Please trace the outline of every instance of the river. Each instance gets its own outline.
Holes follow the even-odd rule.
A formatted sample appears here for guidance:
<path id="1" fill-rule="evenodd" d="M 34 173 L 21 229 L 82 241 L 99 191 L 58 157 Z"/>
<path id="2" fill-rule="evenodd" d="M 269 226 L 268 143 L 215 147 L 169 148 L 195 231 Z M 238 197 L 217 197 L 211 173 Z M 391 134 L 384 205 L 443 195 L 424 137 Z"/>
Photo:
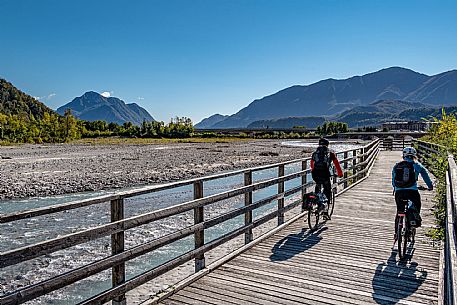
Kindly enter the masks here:
<path id="1" fill-rule="evenodd" d="M 92 206 L 14 222 L 0 225 L 0 248 L 2 252 L 104 224 L 110 221 L 110 209 L 109 202 Z M 106 237 L 19 264 L 5 268 L 0 271 L 0 296 L 26 285 L 33 284 L 110 255 L 110 237 Z M 110 270 L 103 272 L 28 303 L 31 304 L 51 304 L 64 305 L 77 303 L 110 287 Z M 192 185 L 125 199 L 125 217 L 141 214 L 192 200 Z M 187 212 L 126 231 L 125 236 L 125 245 L 127 249 L 193 224 L 193 212 Z M 159 265 L 192 249 L 194 241 L 192 236 L 176 242 L 126 263 L 127 278 L 131 278 L 149 269 Z M 0 201 L 0 210 L 1 214 L 90 198 L 116 192 L 114 191 L 100 191 L 41 198 L 31 198 L 23 200 Z M 243 185 L 243 174 L 203 183 L 205 196 L 229 190 Z M 244 196 L 240 196 L 205 207 L 205 220 L 244 205 Z M 205 231 L 205 242 L 210 241 L 244 224 L 244 216 L 242 215 Z M 253 181 L 260 181 L 277 176 L 276 168 L 253 173 Z M 277 193 L 277 185 L 253 193 L 254 201 Z M 254 219 L 258 218 L 277 207 L 275 202 L 254 211 Z M 337 151 L 360 147 L 357 143 L 335 143 L 331 146 Z M 284 141 L 282 145 L 297 146 L 308 148 L 313 147 L 317 144 L 301 141 Z M 300 178 L 286 182 L 286 190 L 300 185 Z M 299 170 L 300 164 L 286 165 L 286 174 Z"/>

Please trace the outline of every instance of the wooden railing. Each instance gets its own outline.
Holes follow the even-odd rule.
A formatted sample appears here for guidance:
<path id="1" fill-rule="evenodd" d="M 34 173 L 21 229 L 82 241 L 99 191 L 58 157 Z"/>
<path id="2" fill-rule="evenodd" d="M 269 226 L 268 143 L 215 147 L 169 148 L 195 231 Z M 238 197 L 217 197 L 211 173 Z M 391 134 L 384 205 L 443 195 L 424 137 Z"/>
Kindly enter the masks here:
<path id="1" fill-rule="evenodd" d="M 391 137 L 386 137 L 381 140 L 381 149 L 384 150 L 401 150 L 404 148 L 412 145 L 412 139 L 414 138 L 407 136 L 409 137 L 403 137 L 400 139 L 395 138 Z"/>
<path id="2" fill-rule="evenodd" d="M 65 273 L 19 289 L 0 297 L 0 304 L 4 305 L 24 303 L 111 268 L 112 280 L 112 287 L 80 303 L 81 304 L 102 304 L 112 300 L 114 304 L 126 304 L 125 293 L 191 260 L 195 260 L 195 273 L 205 268 L 205 253 L 244 233 L 246 245 L 254 240 L 252 229 L 276 218 L 279 225 L 284 223 L 284 213 L 301 205 L 303 195 L 313 184 L 309 177 L 310 172 L 309 163 L 310 157 L 290 161 L 166 184 L 146 187 L 105 196 L 19 212 L 0 215 L 0 224 L 12 223 L 20 220 L 111 202 L 111 222 L 88 229 L 0 253 L 0 269 L 111 235 L 111 255 Z M 344 170 L 344 177 L 334 183 L 334 192 L 339 194 L 367 177 L 379 151 L 379 140 L 375 140 L 363 147 L 337 153 Z M 124 218 L 124 199 L 150 193 L 193 185 L 193 200 L 127 218 Z M 194 211 L 194 224 L 148 242 L 126 249 L 124 234 L 127 230 L 180 214 L 187 211 Z M 189 236 L 193 236 L 195 244 L 194 249 L 127 280 L 125 266 L 126 262 Z M 237 175 L 244 175 L 244 186 L 205 197 L 204 183 Z M 244 196 L 244 206 L 229 211 L 209 219 L 204 219 L 204 207 L 240 195 Z M 205 244 L 205 230 L 244 214 L 245 221 L 243 225 Z M 254 182 L 252 173 L 277 168 L 278 177 Z M 278 185 L 276 194 L 253 202 L 253 192 L 273 186 Z M 254 220 L 253 211 L 277 200 L 277 209 Z M 285 190 L 285 181 L 301 178 L 299 186 Z M 293 165 L 298 169 L 292 173 L 285 175 L 285 165 Z M 293 195 L 298 195 L 298 200 L 284 200 Z"/>
<path id="3" fill-rule="evenodd" d="M 436 157 L 447 158 L 448 166 L 446 177 L 446 206 L 445 229 L 445 238 L 444 245 L 440 259 L 439 305 L 457 305 L 457 240 L 456 236 L 457 216 L 456 212 L 457 196 L 457 166 L 453 155 L 447 151 L 446 147 L 432 143 L 416 140 L 412 141 L 418 152 L 419 159 L 429 165 L 436 160 Z"/>

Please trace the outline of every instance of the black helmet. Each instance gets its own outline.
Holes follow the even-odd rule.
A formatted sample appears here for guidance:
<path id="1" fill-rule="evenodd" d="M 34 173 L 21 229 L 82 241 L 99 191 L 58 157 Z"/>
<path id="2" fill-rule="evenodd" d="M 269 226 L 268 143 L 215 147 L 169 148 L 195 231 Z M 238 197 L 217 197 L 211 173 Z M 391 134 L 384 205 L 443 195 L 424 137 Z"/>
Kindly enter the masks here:
<path id="1" fill-rule="evenodd" d="M 329 146 L 329 141 L 325 138 L 320 138 L 319 141 L 319 146 Z"/>

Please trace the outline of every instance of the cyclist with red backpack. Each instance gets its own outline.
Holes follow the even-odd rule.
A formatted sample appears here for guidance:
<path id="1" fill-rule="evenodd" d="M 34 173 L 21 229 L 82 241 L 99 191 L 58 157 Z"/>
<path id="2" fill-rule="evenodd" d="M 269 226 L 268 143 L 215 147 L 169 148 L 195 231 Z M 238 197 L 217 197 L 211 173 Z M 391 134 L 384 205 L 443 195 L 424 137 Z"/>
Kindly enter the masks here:
<path id="1" fill-rule="evenodd" d="M 331 179 L 330 169 L 332 161 L 336 169 L 338 177 L 342 177 L 343 173 L 339 162 L 335 153 L 329 150 L 329 141 L 323 137 L 319 139 L 318 147 L 312 155 L 311 162 L 311 171 L 312 177 L 316 184 L 316 193 L 319 191 L 318 186 L 320 183 L 323 187 L 323 192 L 329 202 L 332 198 Z M 329 215 L 324 212 L 324 216 L 328 219 L 330 219 Z"/>
<path id="2" fill-rule="evenodd" d="M 413 204 L 420 218 L 421 200 L 418 189 L 417 182 L 420 174 L 427 185 L 428 190 L 433 190 L 433 185 L 428 172 L 422 164 L 416 161 L 417 153 L 413 147 L 407 147 L 403 149 L 403 159 L 404 160 L 394 165 L 392 172 L 392 186 L 394 187 L 395 199 L 397 207 L 397 212 L 395 220 L 395 231 L 398 225 L 398 214 L 405 211 L 405 204 L 410 200 Z M 395 233 L 394 238 L 396 241 L 397 237 L 397 233 Z"/>

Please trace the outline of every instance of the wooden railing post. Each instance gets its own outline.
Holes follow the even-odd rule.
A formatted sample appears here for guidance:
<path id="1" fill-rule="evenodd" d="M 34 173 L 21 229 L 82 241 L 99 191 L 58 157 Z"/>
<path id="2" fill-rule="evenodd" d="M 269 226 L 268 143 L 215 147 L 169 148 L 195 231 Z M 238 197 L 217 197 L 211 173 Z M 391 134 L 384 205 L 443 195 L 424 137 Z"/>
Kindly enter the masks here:
<path id="1" fill-rule="evenodd" d="M 195 250 L 196 249 L 204 246 L 204 230 L 201 230 L 194 233 Z M 194 199 L 203 198 L 203 181 L 195 181 L 194 184 Z M 194 209 L 194 224 L 200 223 L 204 221 L 204 207 L 198 207 Z M 195 272 L 202 270 L 205 266 L 205 259 L 204 254 L 199 254 L 195 259 Z"/>
<path id="2" fill-rule="evenodd" d="M 249 171 L 244 174 L 244 184 L 245 186 L 253 184 L 252 183 L 252 171 Z M 252 223 L 253 214 L 252 210 L 250 210 L 245 212 L 245 225 L 248 225 Z M 245 193 L 245 206 L 248 206 L 252 204 L 253 200 L 253 196 L 252 192 L 247 192 L 249 193 Z M 253 236 L 252 229 L 248 229 L 245 233 L 245 244 L 247 244 L 253 240 Z"/>
<path id="3" fill-rule="evenodd" d="M 115 200 L 111 200 L 111 222 L 118 221 L 124 219 L 124 203 L 123 199 L 117 199 Z M 124 251 L 124 246 L 125 242 L 124 235 L 124 231 L 122 231 L 111 235 L 111 241 L 112 255 L 118 254 Z M 125 282 L 125 262 L 119 264 L 112 267 L 112 287 L 115 287 Z M 126 299 L 124 294 L 113 299 L 112 304 L 115 305 L 126 305 Z"/>
<path id="4" fill-rule="evenodd" d="M 283 165 L 279 165 L 278 170 L 278 177 L 281 177 L 285 175 L 285 166 Z M 285 187 L 285 183 L 284 181 L 278 183 L 278 194 L 283 193 L 284 193 Z M 278 226 L 284 223 L 284 212 L 282 211 L 278 213 Z M 280 210 L 284 208 L 284 198 L 283 196 L 278 199 L 278 210 Z"/>
<path id="5" fill-rule="evenodd" d="M 348 186 L 348 182 L 347 180 L 348 174 L 348 159 L 347 161 L 348 155 L 348 151 L 344 152 L 344 156 L 343 157 L 345 161 L 343 163 L 343 168 L 344 172 L 343 175 L 344 182 L 343 186 L 345 190 Z"/>
<path id="6" fill-rule="evenodd" d="M 361 156 L 361 161 L 362 163 L 366 161 L 368 159 L 366 155 L 365 154 L 366 151 L 369 151 L 364 147 L 362 147 L 361 150 L 362 155 Z M 367 175 L 367 172 L 363 172 L 361 177 L 359 178 L 362 178 Z M 364 170 L 367 165 L 366 164 L 362 167 L 365 167 L 360 169 L 363 170 Z"/>
<path id="7" fill-rule="evenodd" d="M 302 185 L 302 189 L 301 196 L 302 200 L 303 200 L 305 195 L 307 191 L 307 188 L 303 186 L 307 184 L 307 173 L 305 173 L 302 177 L 301 181 Z M 306 170 L 307 168 L 307 160 L 303 161 L 302 162 L 302 170 Z M 302 212 L 304 212 L 304 204 L 302 204 Z"/>
<path id="8" fill-rule="evenodd" d="M 352 151 L 353 155 L 352 168 L 353 179 L 352 183 L 355 183 L 357 180 L 357 149 L 355 149 Z"/>

